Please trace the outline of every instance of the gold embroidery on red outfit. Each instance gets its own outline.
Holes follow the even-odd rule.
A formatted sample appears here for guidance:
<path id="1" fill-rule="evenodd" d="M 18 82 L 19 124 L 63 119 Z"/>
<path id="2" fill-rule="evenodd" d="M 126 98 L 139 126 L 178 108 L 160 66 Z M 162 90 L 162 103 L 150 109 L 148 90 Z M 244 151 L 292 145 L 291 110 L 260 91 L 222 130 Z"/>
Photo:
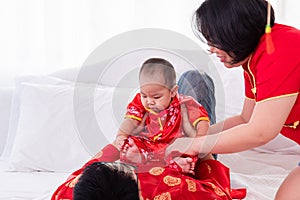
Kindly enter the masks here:
<path id="1" fill-rule="evenodd" d="M 251 55 L 248 61 L 247 66 L 248 69 L 246 70 L 248 77 L 249 75 L 250 81 L 251 86 L 252 84 L 252 88 L 251 90 L 255 97 L 257 92 L 256 85 L 256 81 L 252 71 L 251 72 L 250 66 L 250 62 L 252 58 L 252 55 Z"/>
<path id="2" fill-rule="evenodd" d="M 152 175 L 156 176 L 161 175 L 164 171 L 165 169 L 161 167 L 154 167 L 150 169 L 149 173 Z"/>
<path id="3" fill-rule="evenodd" d="M 154 200 L 171 200 L 171 194 L 168 192 L 164 193 L 163 193 L 154 197 Z"/>
<path id="4" fill-rule="evenodd" d="M 210 184 L 211 186 L 214 190 L 215 193 L 220 196 L 226 196 L 226 195 L 219 187 L 214 184 L 210 182 L 208 182 L 209 186 Z"/>
<path id="5" fill-rule="evenodd" d="M 77 183 L 79 178 L 80 178 L 81 175 L 76 176 L 71 182 L 70 182 L 65 185 L 68 187 L 73 188 L 76 184 Z"/>
<path id="6" fill-rule="evenodd" d="M 168 175 L 164 177 L 163 180 L 166 185 L 171 186 L 175 186 L 181 184 L 181 179 L 179 178 L 173 177 Z"/>
<path id="7" fill-rule="evenodd" d="M 228 194 L 232 193 L 229 191 L 233 191 L 227 187 L 226 186 L 225 190 Z"/>
<path id="8" fill-rule="evenodd" d="M 288 124 L 284 124 L 284 128 L 285 127 L 296 129 L 300 122 L 299 120 L 297 121 L 293 122 L 295 123 Z"/>
<path id="9" fill-rule="evenodd" d="M 153 142 L 154 142 L 164 134 L 160 133 L 159 134 L 153 137 Z"/>
<path id="10" fill-rule="evenodd" d="M 125 115 L 125 118 L 134 119 L 140 121 L 142 121 L 142 119 L 133 115 Z"/>
<path id="11" fill-rule="evenodd" d="M 210 174 L 211 172 L 211 166 L 210 168 L 209 164 L 205 163 L 205 164 L 207 167 L 208 172 L 206 173 Z"/>
<path id="12" fill-rule="evenodd" d="M 188 186 L 188 190 L 191 192 L 196 192 L 197 191 L 196 184 L 195 182 L 189 179 L 186 179 L 187 184 Z"/>
<path id="13" fill-rule="evenodd" d="M 209 123 L 209 120 L 210 122 L 209 117 L 201 117 L 197 119 L 192 123 L 193 127 L 197 127 L 195 126 L 199 123 L 197 122 L 204 121 L 208 121 Z"/>

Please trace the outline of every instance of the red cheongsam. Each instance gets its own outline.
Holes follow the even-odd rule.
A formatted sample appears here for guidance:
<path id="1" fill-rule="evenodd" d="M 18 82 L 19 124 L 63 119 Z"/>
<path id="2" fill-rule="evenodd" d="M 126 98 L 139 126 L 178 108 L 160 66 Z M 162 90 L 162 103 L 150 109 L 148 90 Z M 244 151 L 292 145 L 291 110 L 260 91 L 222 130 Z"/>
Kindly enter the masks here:
<path id="1" fill-rule="evenodd" d="M 208 200 L 219 200 L 242 199 L 246 196 L 246 190 L 242 189 L 234 190 L 230 189 L 230 180 L 229 169 L 219 162 L 215 160 L 205 160 L 198 163 L 198 167 L 195 173 L 198 178 L 195 178 L 188 175 L 184 174 L 177 168 L 171 166 L 161 167 L 153 167 L 146 171 L 138 173 L 138 179 L 140 187 L 142 199 L 145 200 L 195 200 L 203 199 Z"/>
<path id="2" fill-rule="evenodd" d="M 202 105 L 195 101 L 192 97 L 181 95 L 179 95 L 173 98 L 169 106 L 164 110 L 158 113 L 155 112 L 146 108 L 142 105 L 141 98 L 139 92 L 135 97 L 132 102 L 128 104 L 126 118 L 129 118 L 141 121 L 146 113 L 147 113 L 145 124 L 146 129 L 137 135 L 139 136 L 129 136 L 135 143 L 139 149 L 142 155 L 143 163 L 150 161 L 154 161 L 163 160 L 166 147 L 171 143 L 177 138 L 185 136 L 181 124 L 181 105 L 185 104 L 188 112 L 188 116 L 191 124 L 196 127 L 197 123 L 203 120 L 209 121 L 208 115 L 206 111 Z M 126 162 L 126 157 L 121 155 L 121 160 Z"/>
<path id="3" fill-rule="evenodd" d="M 166 166 L 162 163 L 156 162 L 156 166 L 146 165 L 144 169 L 141 165 L 137 172 L 139 185 L 141 192 L 142 200 L 195 200 L 193 199 L 218 200 L 243 199 L 246 195 L 246 189 L 230 189 L 230 180 L 229 169 L 221 163 L 215 160 L 206 160 L 202 161 L 198 161 L 195 173 L 196 178 L 183 174 L 178 166 L 174 162 Z M 113 162 L 118 158 L 119 152 L 113 145 L 109 144 L 97 155 L 89 161 L 80 169 L 72 173 L 65 182 L 58 187 L 52 196 L 51 200 L 73 200 L 73 191 L 75 184 L 76 184 L 85 168 L 95 162 Z"/>
<path id="4" fill-rule="evenodd" d="M 277 98 L 281 98 L 287 96 L 298 96 L 294 105 L 281 131 L 282 134 L 300 144 L 300 127 L 299 123 L 300 117 L 300 98 L 299 94 L 300 88 L 300 30 L 295 29 L 295 28 L 279 24 L 275 24 L 272 28 L 271 36 L 274 44 L 275 50 L 271 55 L 266 52 L 266 37 L 263 36 L 257 48 L 252 55 L 247 63 L 243 65 L 245 82 L 245 92 L 247 98 L 253 99 L 257 102 L 261 102 Z M 274 110 L 274 115 L 277 115 L 276 110 Z"/>

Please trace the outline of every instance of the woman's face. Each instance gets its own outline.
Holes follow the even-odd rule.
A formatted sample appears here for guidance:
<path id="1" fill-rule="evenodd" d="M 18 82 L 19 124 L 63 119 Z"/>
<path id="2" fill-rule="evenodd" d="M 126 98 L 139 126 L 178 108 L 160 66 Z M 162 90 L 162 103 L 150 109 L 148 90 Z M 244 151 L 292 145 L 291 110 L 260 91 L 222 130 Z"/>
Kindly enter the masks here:
<path id="1" fill-rule="evenodd" d="M 233 58 L 226 52 L 222 50 L 212 46 L 209 46 L 209 52 L 213 54 L 215 53 L 216 55 L 224 65 L 225 67 L 229 68 L 238 67 L 242 65 L 249 59 L 248 57 L 242 61 L 238 63 L 233 63 Z"/>

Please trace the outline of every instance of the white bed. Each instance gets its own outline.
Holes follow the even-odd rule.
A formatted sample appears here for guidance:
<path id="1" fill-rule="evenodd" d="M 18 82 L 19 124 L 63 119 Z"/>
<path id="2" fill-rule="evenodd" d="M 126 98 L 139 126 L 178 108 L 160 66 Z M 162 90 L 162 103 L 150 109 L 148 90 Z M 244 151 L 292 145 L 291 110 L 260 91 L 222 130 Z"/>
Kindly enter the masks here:
<path id="1" fill-rule="evenodd" d="M 141 63 L 145 58 L 153 56 L 161 56 L 168 59 L 175 65 L 178 75 L 189 69 L 193 69 L 186 60 L 168 51 L 149 49 L 132 53 L 93 65 L 84 72 L 82 68 L 60 71 L 47 76 L 34 76 L 26 75 L 16 78 L 16 88 L 0 88 L 0 106 L 1 110 L 0 117 L 0 155 L 2 151 L 0 166 L 0 199 L 7 200 L 27 199 L 34 200 L 50 199 L 52 193 L 67 177 L 71 172 L 80 167 L 86 161 L 99 149 L 113 139 L 119 123 L 123 115 L 127 102 L 137 90 L 137 72 Z M 264 200 L 273 199 L 276 191 L 281 182 L 291 169 L 295 167 L 300 159 L 300 149 L 298 145 L 282 137 L 278 137 L 271 143 L 263 147 L 248 151 L 229 155 L 219 155 L 219 160 L 231 168 L 232 187 L 247 187 L 247 200 Z M 194 59 L 192 63 L 209 74 L 215 80 L 217 103 L 217 121 L 240 112 L 243 99 L 243 81 L 241 69 L 226 70 L 223 66 L 212 59 L 208 59 L 189 52 L 189 59 Z M 97 88 L 91 78 L 98 69 L 109 65 L 108 69 L 100 72 L 105 74 L 97 78 Z"/>

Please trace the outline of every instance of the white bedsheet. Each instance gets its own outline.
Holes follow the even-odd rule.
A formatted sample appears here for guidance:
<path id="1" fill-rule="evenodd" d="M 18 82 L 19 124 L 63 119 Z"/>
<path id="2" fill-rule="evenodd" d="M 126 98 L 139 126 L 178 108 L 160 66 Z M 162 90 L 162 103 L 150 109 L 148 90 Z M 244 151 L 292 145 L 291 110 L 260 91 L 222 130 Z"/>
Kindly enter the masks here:
<path id="1" fill-rule="evenodd" d="M 291 169 L 295 168 L 300 160 L 300 146 L 290 142 L 281 139 L 276 142 L 272 142 L 260 152 L 251 150 L 234 154 L 223 155 L 219 155 L 219 160 L 231 169 L 232 188 L 246 187 L 248 192 L 246 200 L 272 200 L 279 186 Z M 6 172 L 7 164 L 0 160 L 0 200 L 49 200 L 52 194 L 57 187 L 66 180 L 70 173 L 24 172 Z M 215 56 L 211 56 L 213 66 L 208 65 L 215 83 L 217 103 L 216 112 L 219 120 L 240 113 L 242 106 L 244 95 L 242 68 L 230 69 L 226 69 Z M 48 127 L 59 127 L 49 134 L 56 145 L 50 145 L 49 140 L 45 137 L 46 131 L 43 131 L 43 137 L 38 130 L 39 143 L 44 144 L 50 149 L 45 148 L 46 152 L 41 150 L 37 144 L 30 153 L 37 153 L 34 158 L 24 157 L 27 165 L 31 164 L 45 155 L 49 156 L 47 151 L 53 153 L 58 151 L 58 156 L 52 156 L 56 163 L 62 164 L 57 157 L 64 159 L 65 158 L 60 156 L 60 151 L 56 147 L 58 142 L 60 141 L 63 147 L 67 146 L 74 157 L 75 161 L 78 161 L 78 152 L 82 153 L 82 147 L 78 148 L 74 145 L 76 151 L 72 151 L 66 144 L 79 135 L 71 131 L 67 132 L 71 127 L 71 123 L 65 123 L 52 116 L 68 116 L 61 112 L 67 108 L 63 102 L 71 106 L 73 97 L 71 94 L 69 101 L 60 101 L 52 111 L 60 111 L 59 113 L 45 112 L 43 117 L 47 120 Z M 24 109 L 24 101 L 21 101 L 21 93 L 25 98 L 24 91 L 20 92 L 22 87 L 17 85 L 16 100 L 11 108 L 17 108 L 9 111 L 13 89 L 0 89 L 0 95 L 1 99 L 0 104 L 1 109 L 0 124 L 0 154 L 7 136 L 10 139 L 6 143 L 9 150 L 4 153 L 11 152 L 14 142 L 15 132 L 7 134 L 8 125 L 17 128 L 20 122 L 18 116 L 20 111 L 25 112 L 30 119 L 25 117 L 21 118 L 37 123 L 32 117 L 35 112 L 39 118 L 41 112 L 36 108 L 39 108 L 35 102 L 31 101 L 29 110 L 20 110 L 21 102 Z M 27 83 L 32 83 L 39 88 L 45 88 L 45 85 L 54 86 L 66 86 L 73 82 L 77 81 L 78 69 L 72 69 L 64 71 L 60 71 L 55 75 L 63 80 L 50 76 L 47 77 L 43 76 L 27 76 L 19 78 Z M 145 55 L 137 56 L 133 53 L 113 61 L 116 70 L 120 70 L 119 66 L 128 66 L 123 69 L 124 74 L 128 73 L 129 67 L 139 66 L 141 61 L 148 56 L 149 51 L 144 51 Z M 189 52 L 200 63 L 196 66 L 207 66 L 207 59 L 201 59 L 198 55 L 198 51 L 193 53 Z M 40 91 L 38 100 L 43 99 L 47 99 L 48 95 L 62 95 L 65 93 L 44 93 L 44 90 L 33 90 Z M 18 143 L 23 145 L 27 142 L 26 150 L 31 146 L 32 138 L 37 138 L 37 136 L 32 137 L 25 137 L 26 141 L 22 140 Z M 89 82 L 94 75 L 87 73 L 82 81 L 87 84 L 94 82 Z M 169 55 L 175 66 L 183 66 L 181 60 L 175 63 L 176 57 Z M 29 125 L 26 130 L 28 133 L 36 128 L 33 123 L 31 128 Z M 48 169 L 54 170 L 53 166 L 45 166 L 37 168 Z M 115 77 L 116 80 L 110 78 L 113 76 L 107 76 L 107 82 L 119 80 Z M 19 152 L 24 153 L 24 149 L 17 145 Z M 157 51 L 154 55 L 164 55 L 162 51 Z M 59 131 L 64 133 L 65 138 L 60 137 Z M 26 129 L 19 129 L 22 135 Z M 111 116 L 111 109 L 106 112 Z M 9 115 L 14 116 L 10 118 L 10 123 L 8 123 Z M 68 167 L 65 166 L 58 169 L 65 169 Z M 37 169 L 30 165 L 30 169 Z M 91 73 L 99 70 L 90 70 Z M 110 133 L 115 131 L 102 131 Z M 98 112 L 107 117 L 103 112 Z M 49 133 L 50 129 L 44 128 Z M 5 153 L 4 158 L 9 157 Z M 215 68 L 218 73 L 214 73 Z M 69 111 L 73 114 L 73 109 Z M 27 124 L 24 120 L 22 124 Z M 103 104 L 97 103 L 99 106 Z"/>
<path id="2" fill-rule="evenodd" d="M 284 179 L 291 170 L 296 167 L 300 159 L 300 154 L 292 154 L 270 153 L 265 153 L 252 150 L 247 151 L 233 154 L 219 155 L 219 160 L 224 164 L 230 168 L 231 173 L 232 187 L 235 188 L 245 187 L 247 190 L 247 195 L 246 200 L 273 200 L 275 196 L 277 190 L 280 185 Z"/>
<path id="3" fill-rule="evenodd" d="M 65 181 L 69 173 L 62 173 L 40 172 L 11 172 L 7 171 L 7 164 L 0 160 L 0 199 L 3 200 L 49 200 L 52 194 L 57 187 L 64 181 Z"/>
<path id="4" fill-rule="evenodd" d="M 300 154 L 263 153 L 261 152 L 251 150 L 233 154 L 223 155 L 219 155 L 219 160 L 227 166 L 230 167 L 232 183 L 233 188 L 247 187 L 247 195 L 246 200 L 273 200 L 277 189 L 290 170 L 296 167 L 298 162 L 300 159 Z M 64 181 L 70 173 L 32 172 L 34 173 L 22 172 L 10 172 L 6 171 L 7 164 L 0 160 L 0 200 L 49 200 L 55 189 Z"/>

